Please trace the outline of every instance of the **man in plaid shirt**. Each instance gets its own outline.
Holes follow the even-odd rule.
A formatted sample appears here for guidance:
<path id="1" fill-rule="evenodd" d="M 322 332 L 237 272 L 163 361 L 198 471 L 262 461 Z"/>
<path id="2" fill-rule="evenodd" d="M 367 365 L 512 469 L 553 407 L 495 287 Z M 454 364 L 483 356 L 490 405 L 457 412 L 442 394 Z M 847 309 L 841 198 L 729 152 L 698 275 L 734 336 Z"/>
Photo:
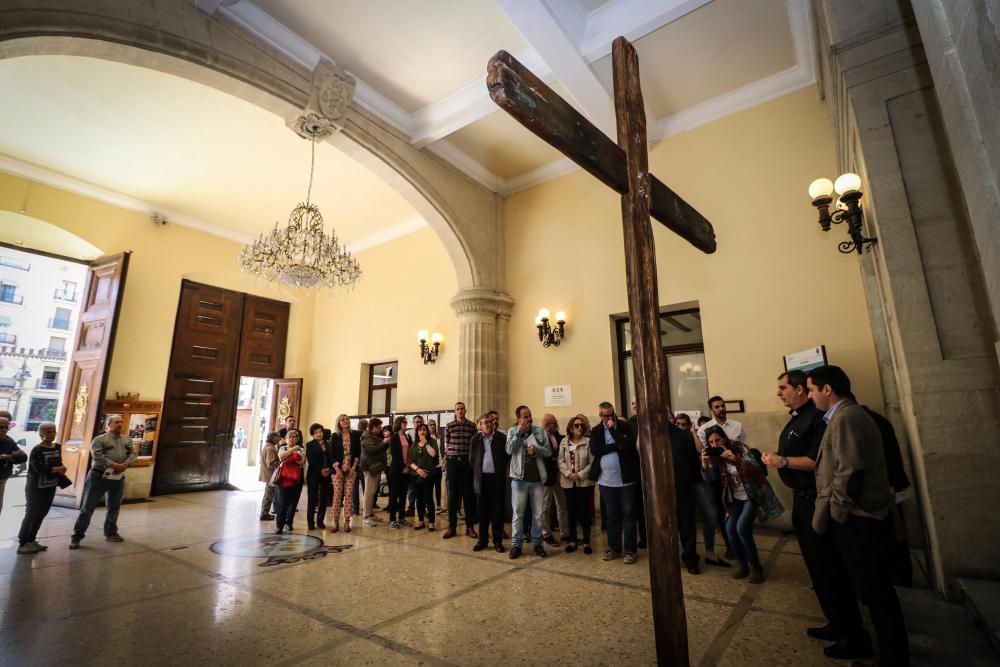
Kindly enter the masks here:
<path id="1" fill-rule="evenodd" d="M 471 440 L 477 431 L 475 423 L 466 418 L 466 405 L 459 401 L 455 405 L 455 420 L 445 426 L 445 460 L 448 500 L 449 529 L 442 535 L 445 540 L 456 536 L 457 530 L 459 498 L 464 502 L 465 511 L 466 535 L 472 538 L 479 538 L 475 529 L 476 517 L 476 500 L 473 484 L 473 471 L 469 458 Z"/>

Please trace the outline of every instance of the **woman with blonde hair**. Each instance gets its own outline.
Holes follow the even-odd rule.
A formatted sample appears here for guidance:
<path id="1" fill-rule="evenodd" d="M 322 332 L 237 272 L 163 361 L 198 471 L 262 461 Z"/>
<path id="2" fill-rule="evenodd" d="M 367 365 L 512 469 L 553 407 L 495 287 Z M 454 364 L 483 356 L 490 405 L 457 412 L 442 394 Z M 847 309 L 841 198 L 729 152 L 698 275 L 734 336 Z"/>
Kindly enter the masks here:
<path id="1" fill-rule="evenodd" d="M 353 499 L 352 492 L 357 475 L 361 451 L 360 434 L 350 428 L 350 419 L 345 413 L 337 417 L 330 441 L 330 459 L 332 468 L 333 502 L 329 510 L 329 531 L 334 532 L 339 531 L 341 511 L 343 507 L 344 531 L 351 532 L 351 520 L 353 512 Z"/>
<path id="2" fill-rule="evenodd" d="M 592 553 L 590 539 L 592 519 L 591 514 L 594 492 L 594 481 L 590 480 L 589 475 L 593 459 L 590 453 L 589 437 L 590 427 L 586 417 L 578 415 L 571 419 L 567 427 L 567 434 L 560 444 L 557 462 L 560 474 L 560 484 L 565 495 L 569 517 L 569 543 L 565 548 L 566 553 L 573 553 L 578 548 L 578 525 L 581 531 L 584 553 L 588 555 Z"/>

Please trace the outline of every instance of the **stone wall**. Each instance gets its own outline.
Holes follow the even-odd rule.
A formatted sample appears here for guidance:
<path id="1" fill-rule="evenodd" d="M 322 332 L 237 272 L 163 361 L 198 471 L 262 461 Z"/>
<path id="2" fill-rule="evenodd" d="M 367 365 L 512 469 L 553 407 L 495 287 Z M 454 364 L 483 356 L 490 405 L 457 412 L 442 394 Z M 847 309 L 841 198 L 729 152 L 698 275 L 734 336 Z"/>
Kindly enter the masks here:
<path id="1" fill-rule="evenodd" d="M 855 171 L 863 177 L 867 235 L 879 237 L 878 246 L 861 260 L 890 416 L 905 436 L 904 457 L 909 461 L 927 545 L 932 580 L 939 591 L 950 595 L 955 576 L 999 577 L 1000 568 L 988 547 L 1000 538 L 1000 525 L 991 509 L 993 486 L 990 476 L 979 472 L 1000 466 L 1000 453 L 993 447 L 976 447 L 983 435 L 1000 428 L 1000 379 L 994 347 L 996 324 L 990 285 L 995 267 L 982 263 L 992 250 L 980 246 L 965 181 L 953 156 L 953 145 L 963 142 L 942 112 L 921 34 L 907 3 L 889 0 L 846 2 L 823 0 L 815 4 L 820 39 L 819 54 L 824 90 L 835 128 L 842 171 Z"/>

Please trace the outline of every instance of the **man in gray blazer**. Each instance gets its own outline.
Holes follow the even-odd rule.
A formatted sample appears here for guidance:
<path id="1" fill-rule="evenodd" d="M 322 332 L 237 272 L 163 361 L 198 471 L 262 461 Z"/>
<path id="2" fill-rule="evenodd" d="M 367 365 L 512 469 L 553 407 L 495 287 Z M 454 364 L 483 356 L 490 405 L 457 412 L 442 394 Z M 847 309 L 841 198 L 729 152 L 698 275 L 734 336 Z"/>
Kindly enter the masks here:
<path id="1" fill-rule="evenodd" d="M 813 526 L 817 533 L 830 534 L 842 556 L 861 602 L 868 607 L 879 645 L 879 666 L 909 665 L 908 641 L 901 607 L 892 582 L 890 568 L 891 564 L 893 531 L 889 514 L 893 500 L 887 479 L 885 457 L 879 429 L 868 413 L 851 398 L 850 380 L 845 372 L 837 366 L 829 365 L 810 370 L 807 383 L 810 397 L 823 414 L 827 425 L 816 462 L 817 495 Z"/>

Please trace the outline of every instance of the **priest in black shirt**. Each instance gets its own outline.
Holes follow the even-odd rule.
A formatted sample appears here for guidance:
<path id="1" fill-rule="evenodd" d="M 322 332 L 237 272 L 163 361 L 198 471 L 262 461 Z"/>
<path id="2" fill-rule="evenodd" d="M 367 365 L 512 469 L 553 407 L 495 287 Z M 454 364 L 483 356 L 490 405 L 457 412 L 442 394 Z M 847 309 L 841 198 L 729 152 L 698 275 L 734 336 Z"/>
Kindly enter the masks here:
<path id="1" fill-rule="evenodd" d="M 763 463 L 777 470 L 782 482 L 793 491 L 792 524 L 817 597 L 828 623 L 824 626 L 807 629 L 808 636 L 835 642 L 823 650 L 828 657 L 844 659 L 868 657 L 872 652 L 870 638 L 864 630 L 856 596 L 849 574 L 837 548 L 829 535 L 819 535 L 811 528 L 816 498 L 815 462 L 826 425 L 822 414 L 808 397 L 807 376 L 803 371 L 793 370 L 778 376 L 777 395 L 790 411 L 791 418 L 780 434 L 777 453 L 767 452 L 762 454 Z"/>

